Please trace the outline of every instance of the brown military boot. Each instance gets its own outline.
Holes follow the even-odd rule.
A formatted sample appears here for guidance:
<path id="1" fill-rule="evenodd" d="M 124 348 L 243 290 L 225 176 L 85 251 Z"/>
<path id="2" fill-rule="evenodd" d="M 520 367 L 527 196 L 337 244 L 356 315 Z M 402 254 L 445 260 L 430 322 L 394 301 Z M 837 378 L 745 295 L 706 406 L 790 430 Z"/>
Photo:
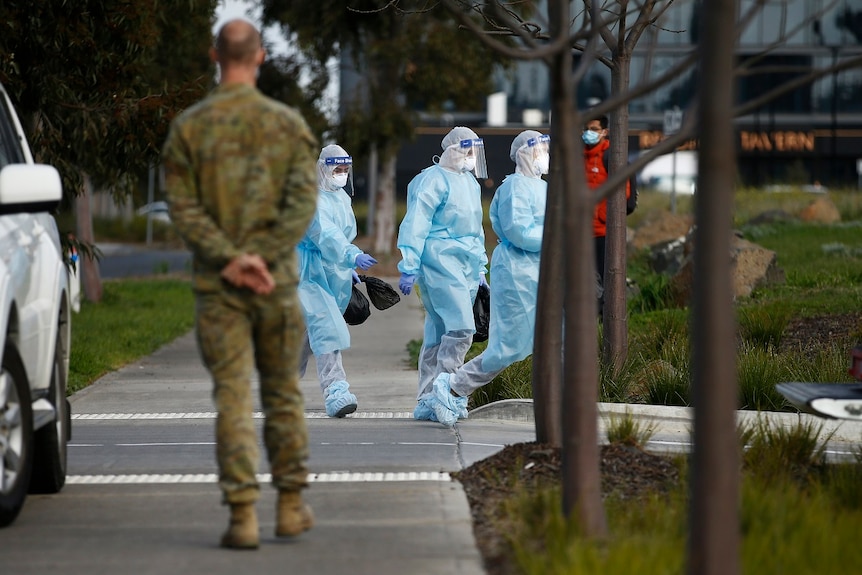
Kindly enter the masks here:
<path id="1" fill-rule="evenodd" d="M 314 521 L 311 508 L 303 502 L 299 491 L 280 491 L 277 506 L 277 520 L 275 534 L 280 537 L 289 536 L 295 536 L 310 529 L 313 525 Z"/>
<path id="2" fill-rule="evenodd" d="M 241 504 L 231 504 L 231 514 L 229 526 L 227 530 L 223 535 L 221 541 L 221 546 L 234 549 L 255 549 L 259 547 L 259 527 L 254 504 L 250 503 L 245 503 Z"/>

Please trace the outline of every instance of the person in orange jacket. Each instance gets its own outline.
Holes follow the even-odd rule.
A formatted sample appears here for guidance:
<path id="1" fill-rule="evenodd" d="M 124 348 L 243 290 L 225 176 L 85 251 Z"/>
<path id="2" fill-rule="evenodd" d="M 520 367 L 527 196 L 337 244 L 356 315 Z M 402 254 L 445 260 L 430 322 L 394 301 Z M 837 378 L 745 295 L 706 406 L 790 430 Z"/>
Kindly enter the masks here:
<path id="1" fill-rule="evenodd" d="M 584 154 L 587 184 L 592 189 L 596 189 L 607 180 L 609 168 L 609 160 L 608 119 L 606 115 L 590 121 L 585 124 L 582 138 L 585 145 Z M 596 204 L 593 221 L 594 243 L 597 277 L 597 296 L 599 300 L 599 316 L 601 319 L 603 305 L 607 209 L 607 200 L 603 199 Z M 626 186 L 626 214 L 632 213 L 637 206 L 637 194 L 636 181 L 633 175 Z"/>

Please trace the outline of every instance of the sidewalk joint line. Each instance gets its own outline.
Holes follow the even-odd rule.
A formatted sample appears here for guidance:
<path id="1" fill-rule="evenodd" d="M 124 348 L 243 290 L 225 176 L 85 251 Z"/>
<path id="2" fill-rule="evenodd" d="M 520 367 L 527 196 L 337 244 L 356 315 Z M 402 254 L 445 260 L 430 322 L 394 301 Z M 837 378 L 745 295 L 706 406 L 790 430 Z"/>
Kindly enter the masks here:
<path id="1" fill-rule="evenodd" d="M 209 484 L 218 482 L 218 474 L 130 474 L 116 475 L 107 474 L 105 475 L 71 475 L 67 477 L 66 483 L 72 485 L 166 484 Z M 356 483 L 379 482 L 451 482 L 450 473 L 442 472 L 422 472 L 418 471 L 402 472 L 345 472 L 310 473 L 307 479 L 309 483 Z M 260 484 L 271 483 L 271 474 L 257 474 L 256 479 Z"/>

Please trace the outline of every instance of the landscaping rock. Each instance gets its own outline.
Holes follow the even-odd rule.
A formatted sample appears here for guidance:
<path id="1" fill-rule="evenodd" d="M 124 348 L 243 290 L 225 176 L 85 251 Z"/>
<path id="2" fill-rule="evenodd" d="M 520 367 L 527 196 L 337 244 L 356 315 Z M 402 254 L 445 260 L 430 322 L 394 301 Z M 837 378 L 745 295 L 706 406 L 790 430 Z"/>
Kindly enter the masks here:
<path id="1" fill-rule="evenodd" d="M 671 276 L 675 275 L 681 268 L 684 262 L 686 255 L 686 250 L 687 238 L 683 236 L 675 239 L 665 241 L 651 246 L 650 259 L 650 265 L 653 271 Z"/>
<path id="2" fill-rule="evenodd" d="M 755 288 L 766 285 L 783 284 L 785 280 L 784 271 L 776 265 L 776 253 L 739 237 L 734 234 L 731 244 L 731 271 L 733 280 L 733 295 L 734 299 L 750 296 Z M 690 254 L 685 260 L 680 269 L 671 279 L 670 285 L 676 305 L 684 307 L 690 304 L 693 282 L 693 260 Z M 693 241 L 686 242 L 689 252 L 693 252 Z"/>
<path id="3" fill-rule="evenodd" d="M 674 214 L 667 212 L 661 212 L 647 218 L 634 232 L 633 236 L 630 240 L 628 246 L 630 252 L 634 253 L 645 248 L 684 237 L 689 231 L 693 223 L 693 217 L 688 214 Z"/>
<path id="4" fill-rule="evenodd" d="M 800 219 L 805 222 L 820 223 L 824 223 L 828 224 L 840 222 L 841 218 L 840 213 L 835 205 L 829 197 L 818 197 L 811 202 L 800 214 Z"/>

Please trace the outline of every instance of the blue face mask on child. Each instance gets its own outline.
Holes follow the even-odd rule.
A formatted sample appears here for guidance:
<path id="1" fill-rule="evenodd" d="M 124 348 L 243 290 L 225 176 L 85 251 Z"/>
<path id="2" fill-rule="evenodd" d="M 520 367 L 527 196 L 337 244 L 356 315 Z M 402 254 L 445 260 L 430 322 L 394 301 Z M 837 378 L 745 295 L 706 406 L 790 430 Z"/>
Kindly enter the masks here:
<path id="1" fill-rule="evenodd" d="M 600 134 L 591 130 L 585 130 L 582 135 L 583 142 L 587 145 L 591 146 L 597 144 L 600 139 Z"/>

